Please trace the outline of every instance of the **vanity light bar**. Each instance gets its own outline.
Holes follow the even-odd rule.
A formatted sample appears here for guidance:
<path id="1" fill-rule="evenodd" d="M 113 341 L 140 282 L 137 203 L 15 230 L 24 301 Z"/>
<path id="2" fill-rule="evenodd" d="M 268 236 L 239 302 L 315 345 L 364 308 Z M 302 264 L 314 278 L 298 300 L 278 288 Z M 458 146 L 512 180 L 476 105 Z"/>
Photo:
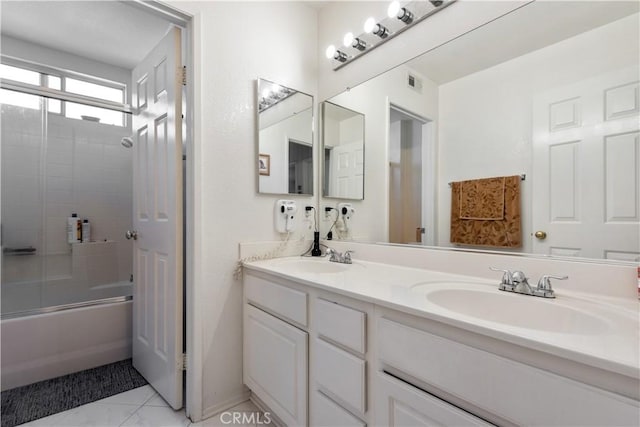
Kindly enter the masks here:
<path id="1" fill-rule="evenodd" d="M 338 51 L 333 44 L 327 48 L 327 58 L 333 61 L 333 70 L 336 71 L 349 63 L 393 38 L 434 14 L 454 3 L 456 0 L 443 1 L 439 0 L 414 0 L 401 5 L 399 0 L 391 2 L 388 9 L 388 17 L 380 20 L 370 17 L 365 21 L 363 33 L 356 37 L 350 32 L 345 35 L 343 44 L 345 46 Z"/>
<path id="2" fill-rule="evenodd" d="M 258 102 L 258 107 L 260 113 L 272 107 L 278 103 L 297 93 L 295 90 L 285 87 L 273 84 L 271 88 L 265 90 L 261 95 Z"/>

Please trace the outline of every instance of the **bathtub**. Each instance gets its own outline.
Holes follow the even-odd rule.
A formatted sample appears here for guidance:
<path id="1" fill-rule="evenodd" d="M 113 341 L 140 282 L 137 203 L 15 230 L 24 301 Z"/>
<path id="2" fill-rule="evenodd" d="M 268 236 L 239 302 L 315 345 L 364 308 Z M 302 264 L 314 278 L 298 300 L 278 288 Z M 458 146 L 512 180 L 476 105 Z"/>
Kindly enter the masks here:
<path id="1" fill-rule="evenodd" d="M 132 305 L 131 296 L 120 296 L 86 302 L 46 308 L 47 312 L 4 319 L 0 321 L 1 351 L 0 367 L 1 389 L 5 390 L 118 361 L 131 357 L 132 325 Z"/>

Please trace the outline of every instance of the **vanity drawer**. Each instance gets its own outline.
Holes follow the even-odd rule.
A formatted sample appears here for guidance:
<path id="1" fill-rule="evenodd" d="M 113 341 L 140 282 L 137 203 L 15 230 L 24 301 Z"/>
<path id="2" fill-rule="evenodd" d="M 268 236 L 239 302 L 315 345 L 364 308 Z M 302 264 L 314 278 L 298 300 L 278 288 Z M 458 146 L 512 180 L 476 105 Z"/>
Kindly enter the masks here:
<path id="1" fill-rule="evenodd" d="M 316 345 L 314 358 L 315 376 L 318 389 L 334 399 L 342 405 L 361 415 L 366 412 L 366 386 L 365 361 L 320 339 L 315 339 Z"/>
<path id="2" fill-rule="evenodd" d="M 316 392 L 314 397 L 311 416 L 310 419 L 310 425 L 316 427 L 366 427 L 366 424 L 362 421 L 354 416 L 320 392 Z"/>
<path id="3" fill-rule="evenodd" d="M 376 378 L 376 396 L 374 405 L 376 425 L 393 427 L 410 426 L 481 426 L 488 427 L 492 425 L 448 403 L 384 373 L 379 373 Z"/>
<path id="4" fill-rule="evenodd" d="M 587 426 L 618 425 L 633 425 L 638 423 L 639 402 L 509 359 L 384 318 L 379 318 L 378 326 L 377 354 L 383 369 L 393 372 L 408 382 L 419 382 L 418 387 L 426 388 L 436 396 L 444 394 L 457 397 L 456 405 L 471 412 L 477 408 L 491 415 L 490 420 L 502 425 L 505 420 L 516 425 L 541 425 L 552 426 L 575 425 Z"/>
<path id="5" fill-rule="evenodd" d="M 317 299 L 315 307 L 315 318 L 318 334 L 359 353 L 364 354 L 366 350 L 365 333 L 366 313 L 350 308 L 322 299 Z"/>
<path id="6" fill-rule="evenodd" d="M 247 274 L 244 279 L 244 290 L 246 299 L 251 303 L 286 319 L 297 323 L 303 326 L 307 326 L 307 293 L 277 284 L 259 277 Z"/>

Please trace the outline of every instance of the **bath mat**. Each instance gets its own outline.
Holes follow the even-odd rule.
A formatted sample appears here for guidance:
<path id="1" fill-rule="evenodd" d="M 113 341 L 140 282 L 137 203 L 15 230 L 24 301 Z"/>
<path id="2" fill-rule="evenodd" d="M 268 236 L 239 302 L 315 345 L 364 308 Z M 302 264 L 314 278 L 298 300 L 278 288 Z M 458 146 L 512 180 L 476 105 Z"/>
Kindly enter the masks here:
<path id="1" fill-rule="evenodd" d="M 1 427 L 11 427 L 67 410 L 117 394 L 146 385 L 147 381 L 133 368 L 131 358 L 122 361 L 59 377 L 1 392 L 1 408 L 0 413 Z"/>

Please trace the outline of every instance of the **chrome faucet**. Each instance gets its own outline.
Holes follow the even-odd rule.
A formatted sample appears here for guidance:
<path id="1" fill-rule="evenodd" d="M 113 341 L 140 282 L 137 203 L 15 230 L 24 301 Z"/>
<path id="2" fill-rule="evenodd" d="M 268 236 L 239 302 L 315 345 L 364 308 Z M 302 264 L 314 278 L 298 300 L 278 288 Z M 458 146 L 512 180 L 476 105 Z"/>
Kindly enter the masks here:
<path id="1" fill-rule="evenodd" d="M 521 271 L 514 271 L 498 269 L 490 266 L 491 271 L 499 271 L 504 273 L 500 284 L 499 285 L 499 290 L 547 298 L 555 298 L 555 294 L 553 290 L 549 279 L 566 280 L 569 276 L 563 276 L 543 275 L 539 280 L 535 289 L 531 287 L 525 274 Z"/>
<path id="2" fill-rule="evenodd" d="M 326 254 L 330 256 L 329 261 L 334 262 L 346 264 L 352 264 L 352 260 L 351 255 L 354 251 L 350 250 L 345 251 L 343 254 L 331 248 L 327 248 Z"/>

